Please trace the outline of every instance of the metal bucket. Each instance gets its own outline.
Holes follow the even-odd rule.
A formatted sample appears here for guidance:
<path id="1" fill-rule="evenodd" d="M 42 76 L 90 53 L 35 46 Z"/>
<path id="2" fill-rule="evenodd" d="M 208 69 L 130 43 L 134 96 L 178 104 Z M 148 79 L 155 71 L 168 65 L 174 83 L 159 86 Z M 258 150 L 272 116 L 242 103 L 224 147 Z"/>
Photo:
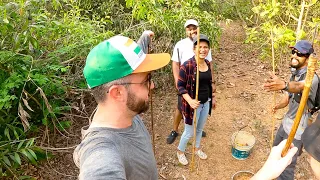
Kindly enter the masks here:
<path id="1" fill-rule="evenodd" d="M 242 160 L 247 159 L 250 154 L 251 150 L 253 147 L 255 143 L 255 138 L 252 134 L 245 131 L 238 131 L 233 134 L 231 139 L 232 147 L 232 155 L 235 159 Z"/>
<path id="2" fill-rule="evenodd" d="M 249 171 L 240 171 L 236 172 L 232 177 L 231 180 L 250 180 L 250 178 L 254 176 L 254 173 L 253 173 Z"/>

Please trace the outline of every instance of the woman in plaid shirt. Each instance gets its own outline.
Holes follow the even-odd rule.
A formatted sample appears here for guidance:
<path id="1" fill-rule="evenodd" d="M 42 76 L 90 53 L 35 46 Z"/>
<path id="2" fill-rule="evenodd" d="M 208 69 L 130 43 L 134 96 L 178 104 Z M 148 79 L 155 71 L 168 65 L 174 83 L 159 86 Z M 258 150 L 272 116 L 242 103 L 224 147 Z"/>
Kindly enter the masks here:
<path id="1" fill-rule="evenodd" d="M 202 132 L 206 121 L 209 114 L 211 114 L 211 107 L 215 108 L 215 101 L 214 96 L 212 90 L 212 78 L 210 66 L 209 61 L 205 59 L 209 52 L 210 46 L 210 42 L 207 36 L 201 34 L 199 43 L 200 47 L 199 52 L 199 63 L 197 66 L 196 62 L 195 57 L 193 57 L 180 66 L 179 78 L 177 83 L 179 92 L 183 96 L 182 105 L 182 112 L 185 122 L 185 127 L 179 143 L 177 155 L 179 162 L 184 165 L 189 164 L 184 153 L 188 142 L 191 137 L 193 137 L 193 121 L 194 109 L 198 110 L 197 111 L 197 118 L 196 141 L 196 154 L 202 159 L 207 159 L 207 155 L 200 149 L 200 143 L 202 136 Z M 196 76 L 197 68 L 199 68 L 199 83 L 198 100 L 199 101 L 195 100 L 196 82 Z M 197 40 L 195 37 L 194 42 L 194 48 L 195 54 L 197 54 L 196 50 Z"/>

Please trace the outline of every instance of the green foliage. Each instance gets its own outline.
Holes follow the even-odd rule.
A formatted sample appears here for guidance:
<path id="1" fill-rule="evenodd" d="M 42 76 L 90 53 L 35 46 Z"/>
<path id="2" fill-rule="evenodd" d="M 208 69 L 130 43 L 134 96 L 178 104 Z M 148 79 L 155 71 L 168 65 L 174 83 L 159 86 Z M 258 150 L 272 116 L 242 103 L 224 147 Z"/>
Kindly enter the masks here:
<path id="1" fill-rule="evenodd" d="M 213 4 L 212 2 L 212 6 L 214 6 L 214 9 L 219 18 L 224 19 L 228 18 L 229 19 L 237 19 L 242 18 L 244 19 L 253 15 L 252 10 L 251 12 L 252 5 L 250 0 L 216 0 Z"/>
<path id="2" fill-rule="evenodd" d="M 200 22 L 201 32 L 208 35 L 212 40 L 214 45 L 217 46 L 221 31 L 217 24 L 217 17 L 214 10 L 214 0 L 209 1 L 197 0 L 178 1 L 158 0 L 153 1 L 147 0 L 136 1 L 134 0 L 122 0 L 106 1 L 100 0 L 96 1 L 88 0 L 80 0 L 78 4 L 81 9 L 83 9 L 82 14 L 89 16 L 98 21 L 105 21 L 105 28 L 110 28 L 114 30 L 115 34 L 122 34 L 130 37 L 136 39 L 139 37 L 144 30 L 149 29 L 154 31 L 156 35 L 157 50 L 156 48 L 155 51 L 169 51 L 171 54 L 172 48 L 168 47 L 168 43 L 173 44 L 185 36 L 184 24 L 187 19 L 194 18 Z"/>
<path id="3" fill-rule="evenodd" d="M 161 34 L 172 38 L 170 42 L 177 42 L 180 38 L 184 36 L 184 29 L 183 25 L 187 19 L 193 18 L 199 21 L 200 29 L 201 33 L 208 35 L 211 39 L 214 45 L 217 46 L 221 31 L 217 24 L 216 15 L 210 6 L 205 7 L 207 8 L 202 8 L 204 1 L 200 0 L 174 1 L 167 1 L 161 0 L 157 1 L 141 0 L 142 1 L 127 0 L 126 3 L 127 7 L 132 8 L 133 17 L 139 20 L 148 21 L 155 31 Z M 206 1 L 206 5 L 211 2 Z"/>
<path id="4" fill-rule="evenodd" d="M 70 104 L 67 99 L 67 93 L 70 88 L 78 85 L 73 82 L 82 82 L 84 81 L 77 70 L 77 64 L 72 64 L 67 62 L 78 61 L 84 58 L 92 47 L 106 38 L 115 34 L 111 31 L 108 31 L 103 28 L 103 23 L 92 20 L 87 17 L 80 15 L 80 9 L 73 3 L 66 1 L 61 2 L 57 0 L 48 1 L 28 0 L 30 1 L 20 0 L 7 3 L 0 2 L 0 171 L 1 177 L 16 176 L 21 172 L 18 167 L 23 163 L 28 162 L 36 164 L 40 157 L 45 157 L 43 151 L 35 146 L 36 140 L 28 137 L 32 134 L 37 133 L 42 126 L 47 126 L 48 130 L 54 129 L 63 132 L 71 125 L 71 121 L 58 119 L 63 116 L 63 114 L 71 109 Z"/>
<path id="5" fill-rule="evenodd" d="M 305 8 L 303 14 L 302 19 L 300 19 L 302 29 L 298 30 L 298 19 L 300 15 L 301 7 L 301 1 L 293 1 L 287 0 L 279 2 L 273 0 L 273 1 L 262 2 L 252 8 L 252 10 L 256 15 L 256 27 L 247 28 L 247 36 L 246 43 L 251 43 L 260 44 L 262 49 L 261 54 L 262 59 L 269 59 L 271 62 L 271 34 L 273 35 L 273 39 L 277 66 L 280 62 L 278 60 L 283 58 L 283 54 L 288 54 L 288 46 L 295 44 L 296 40 L 303 39 L 307 39 L 312 41 L 312 38 L 315 25 L 319 22 L 320 19 L 310 15 L 318 12 L 319 5 L 312 6 L 317 0 L 308 1 L 310 8 Z"/>

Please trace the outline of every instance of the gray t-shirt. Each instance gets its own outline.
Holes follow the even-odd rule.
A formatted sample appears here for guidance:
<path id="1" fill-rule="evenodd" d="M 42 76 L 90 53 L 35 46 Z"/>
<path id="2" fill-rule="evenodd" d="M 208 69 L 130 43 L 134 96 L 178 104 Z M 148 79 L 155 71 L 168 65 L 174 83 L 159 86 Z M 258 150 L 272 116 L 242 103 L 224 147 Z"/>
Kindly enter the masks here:
<path id="1" fill-rule="evenodd" d="M 79 179 L 82 180 L 122 180 L 126 179 L 131 180 L 156 180 L 158 179 L 156 162 L 152 148 L 150 136 L 139 115 L 134 117 L 132 126 L 124 129 L 117 129 L 102 127 L 98 127 L 90 128 L 84 132 L 84 137 L 80 145 L 78 145 L 74 152 L 74 159 L 75 163 L 80 169 Z"/>
<path id="2" fill-rule="evenodd" d="M 295 135 L 295 139 L 300 140 L 301 140 L 301 136 L 308 124 L 308 119 L 309 119 L 311 115 L 309 111 L 307 110 L 313 108 L 313 106 L 312 102 L 314 102 L 318 86 L 319 80 L 315 73 L 312 83 L 309 94 L 308 100 L 301 118 L 297 131 Z M 284 129 L 287 134 L 289 134 L 292 128 L 296 115 L 299 105 L 294 99 L 294 95 L 292 93 L 292 95 L 289 99 L 289 109 L 284 118 L 282 122 L 283 126 Z M 306 72 L 307 68 L 308 67 L 306 67 L 302 69 L 297 71 L 295 77 L 295 81 L 298 81 L 301 75 Z"/>

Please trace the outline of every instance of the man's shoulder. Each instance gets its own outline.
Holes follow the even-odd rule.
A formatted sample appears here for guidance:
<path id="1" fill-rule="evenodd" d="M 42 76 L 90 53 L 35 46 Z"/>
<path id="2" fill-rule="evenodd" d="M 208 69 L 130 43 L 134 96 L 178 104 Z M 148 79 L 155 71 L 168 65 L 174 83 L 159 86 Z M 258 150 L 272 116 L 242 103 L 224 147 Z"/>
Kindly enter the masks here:
<path id="1" fill-rule="evenodd" d="M 105 147 L 113 148 L 117 146 L 117 135 L 109 131 L 105 131 L 101 130 L 97 129 L 99 130 L 91 130 L 87 133 L 85 137 L 77 147 L 78 150 L 81 151 L 89 149 L 97 149 Z"/>
<path id="2" fill-rule="evenodd" d="M 185 44 L 191 42 L 189 38 L 185 38 L 180 40 L 176 43 L 176 46 L 185 46 Z"/>
<path id="3" fill-rule="evenodd" d="M 319 78 L 320 78 L 318 74 L 316 73 L 315 73 L 313 78 L 313 82 L 319 82 Z"/>
<path id="4" fill-rule="evenodd" d="M 74 151 L 73 155 L 75 164 L 79 167 L 80 167 L 80 159 L 88 157 L 91 154 L 102 151 L 108 149 L 109 153 L 111 150 L 113 153 L 117 153 L 117 140 L 112 136 L 115 136 L 110 133 L 104 133 L 101 131 L 91 131 L 87 133 L 85 137 L 81 142 L 76 148 Z"/>
<path id="5" fill-rule="evenodd" d="M 140 115 L 136 115 L 135 117 L 134 115 L 133 122 L 133 123 L 139 126 L 145 127 L 144 123 Z"/>

